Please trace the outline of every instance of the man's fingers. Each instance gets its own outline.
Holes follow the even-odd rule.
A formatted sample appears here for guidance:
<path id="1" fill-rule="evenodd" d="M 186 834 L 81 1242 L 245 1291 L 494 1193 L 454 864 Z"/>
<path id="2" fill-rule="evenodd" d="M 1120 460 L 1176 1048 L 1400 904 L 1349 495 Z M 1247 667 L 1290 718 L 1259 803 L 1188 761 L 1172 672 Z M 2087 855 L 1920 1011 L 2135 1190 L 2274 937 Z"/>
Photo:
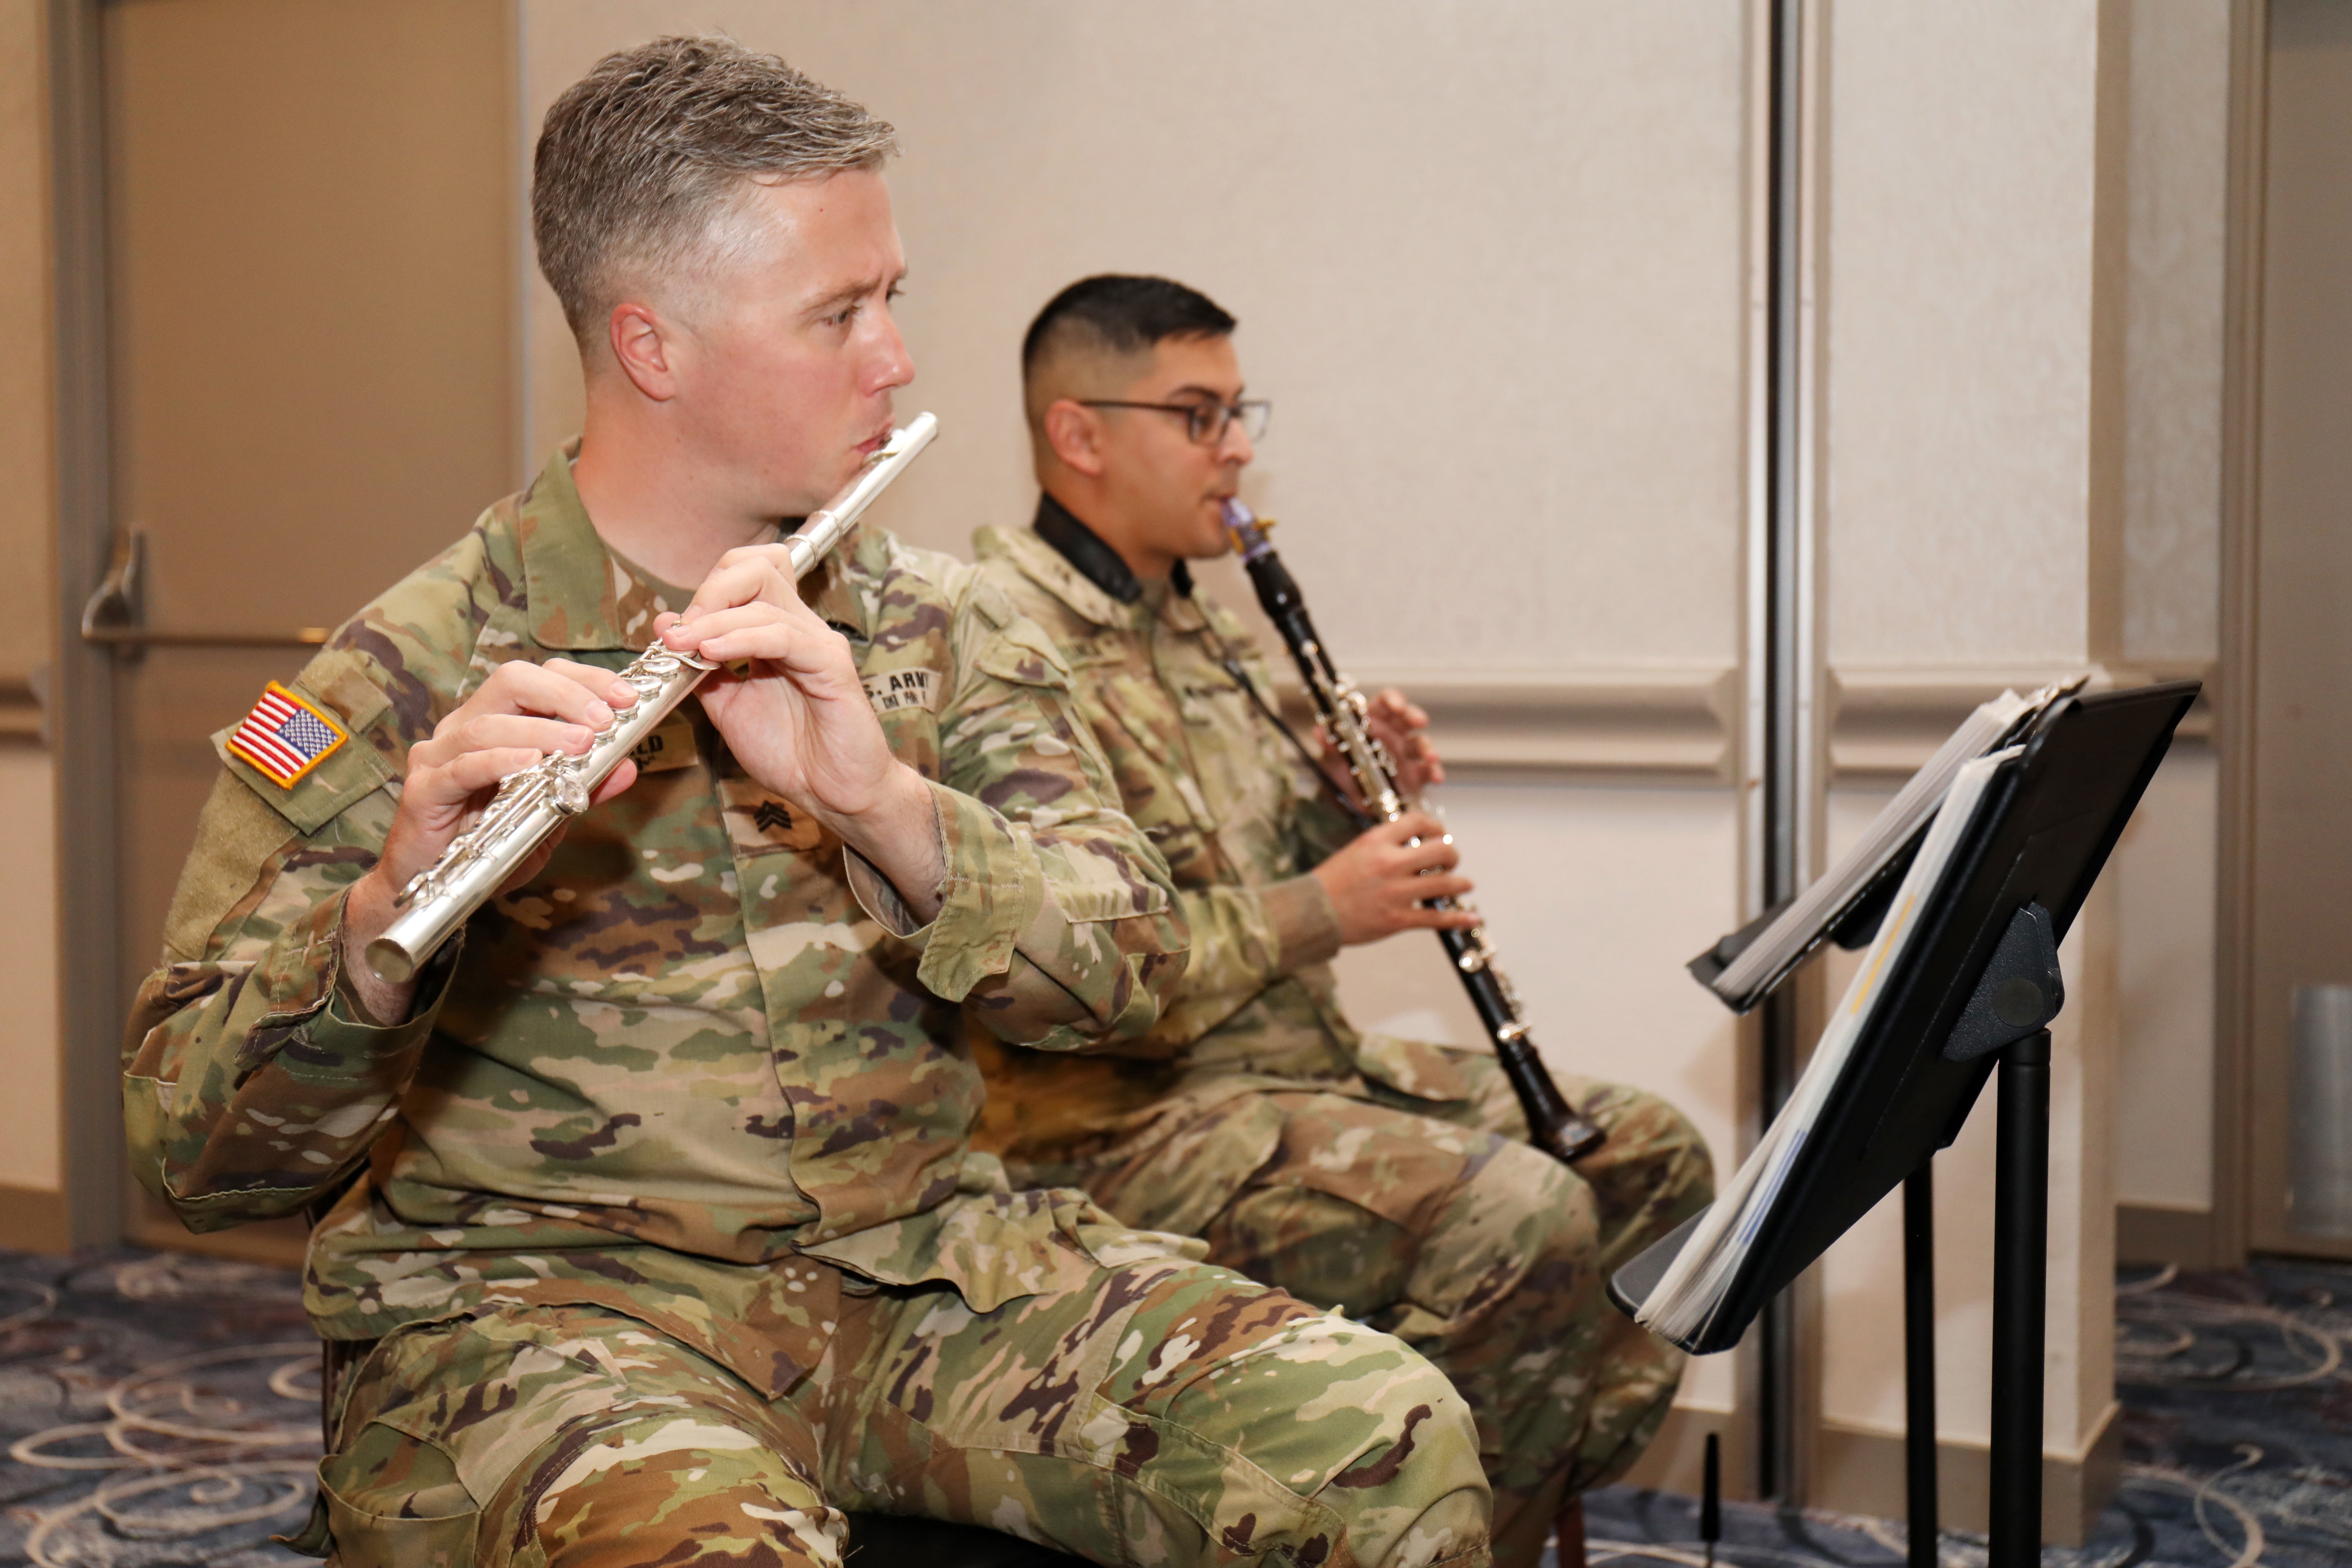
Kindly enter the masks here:
<path id="1" fill-rule="evenodd" d="M 1444 838 L 1447 835 L 1444 824 L 1429 814 L 1420 811 L 1409 811 L 1388 826 L 1392 837 L 1391 841 L 1401 846 L 1410 839 L 1418 838 L 1427 841 Z"/>
<path id="2" fill-rule="evenodd" d="M 627 707 L 635 693 L 612 672 L 567 660 L 552 660 L 544 667 L 523 660 L 510 660 L 500 666 L 450 719 L 471 718 L 486 713 L 530 713 L 568 721 L 599 731 L 612 723 L 614 707 Z"/>
<path id="3" fill-rule="evenodd" d="M 568 827 L 568 823 L 560 826 L 544 838 L 516 868 L 496 891 L 502 896 L 524 887 L 536 878 L 548 863 Z"/>
<path id="4" fill-rule="evenodd" d="M 1414 879 L 1410 890 L 1416 902 L 1439 898 L 1461 898 L 1472 892 L 1475 887 L 1469 879 L 1443 873 L 1433 873 Z"/>
<path id="5" fill-rule="evenodd" d="M 541 752 L 563 752 L 574 755 L 583 755 L 593 744 L 595 731 L 583 724 L 516 714 L 491 714 L 471 719 L 448 736 L 436 736 L 429 745 L 447 751 L 451 756 L 466 752 L 496 749 L 531 748 Z"/>
<path id="6" fill-rule="evenodd" d="M 625 792 L 635 781 L 637 775 L 637 766 L 633 760 L 624 759 L 591 795 L 591 805 L 601 805 Z"/>
<path id="7" fill-rule="evenodd" d="M 435 800 L 446 804 L 462 801 L 480 791 L 497 786 L 507 775 L 537 763 L 543 753 L 530 748 L 495 748 L 463 752 L 444 765 L 412 771 L 407 788 L 413 790 L 422 786 Z"/>
<path id="8" fill-rule="evenodd" d="M 1459 861 L 1459 854 L 1454 846 L 1442 839 L 1431 839 L 1401 850 L 1399 863 L 1408 873 L 1422 873 L 1452 869 Z"/>
<path id="9" fill-rule="evenodd" d="M 1481 917 L 1476 910 L 1458 909 L 1435 909 L 1423 904 L 1416 904 L 1397 913 L 1397 929 L 1467 929 L 1478 923 Z"/>
<path id="10" fill-rule="evenodd" d="M 1426 727 L 1430 721 L 1427 713 L 1408 699 L 1398 689 L 1389 688 L 1381 690 L 1374 700 L 1375 710 L 1384 717 L 1392 718 L 1402 729 L 1416 731 Z"/>
<path id="11" fill-rule="evenodd" d="M 847 659 L 846 643 L 802 606 L 778 606 L 761 603 L 717 611 L 673 632 L 673 644 L 680 637 L 693 638 L 702 657 L 721 662 L 747 659 L 782 660 L 800 669 L 812 669 L 836 657 Z"/>
<path id="12" fill-rule="evenodd" d="M 705 580 L 681 618 L 682 623 L 695 623 L 713 613 L 756 601 L 780 605 L 799 600 L 788 548 L 780 543 L 730 550 Z"/>
<path id="13" fill-rule="evenodd" d="M 707 644 L 713 639 L 750 627 L 787 624 L 787 613 L 782 608 L 761 600 L 709 611 L 689 623 L 682 622 L 674 628 L 674 641 L 689 640 L 698 645 Z"/>
<path id="14" fill-rule="evenodd" d="M 706 578 L 680 618 L 680 624 L 690 624 L 714 612 L 753 601 L 772 587 L 772 572 L 763 563 L 740 558 L 739 552 L 730 552 Z"/>
<path id="15" fill-rule="evenodd" d="M 575 682 L 595 697 L 616 708 L 631 706 L 636 700 L 636 691 L 614 670 L 557 657 L 540 668 Z"/>

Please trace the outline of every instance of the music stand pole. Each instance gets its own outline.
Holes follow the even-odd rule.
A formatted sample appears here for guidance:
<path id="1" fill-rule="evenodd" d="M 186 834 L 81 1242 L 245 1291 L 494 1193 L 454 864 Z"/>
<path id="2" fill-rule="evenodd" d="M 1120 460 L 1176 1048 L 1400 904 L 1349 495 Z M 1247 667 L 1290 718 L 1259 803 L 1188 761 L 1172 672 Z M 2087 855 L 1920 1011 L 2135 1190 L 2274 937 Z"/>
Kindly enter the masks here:
<path id="1" fill-rule="evenodd" d="M 2051 1037 L 2046 1028 L 2002 1048 L 2000 1065 L 1997 1160 L 1989 1568 L 2024 1568 L 2041 1557 Z"/>
<path id="2" fill-rule="evenodd" d="M 1905 1247 L 1904 1251 L 1906 1423 L 1906 1444 L 1908 1525 L 1908 1568 L 1937 1568 L 1939 1533 L 1934 1335 L 1935 1329 L 1932 1157 L 1904 1181 Z"/>

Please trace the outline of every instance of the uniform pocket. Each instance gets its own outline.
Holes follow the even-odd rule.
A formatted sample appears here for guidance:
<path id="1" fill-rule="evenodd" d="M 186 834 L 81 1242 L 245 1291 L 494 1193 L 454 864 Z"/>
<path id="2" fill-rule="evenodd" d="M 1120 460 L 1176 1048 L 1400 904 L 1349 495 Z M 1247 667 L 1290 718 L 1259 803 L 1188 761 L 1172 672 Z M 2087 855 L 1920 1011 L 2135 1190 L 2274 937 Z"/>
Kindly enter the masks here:
<path id="1" fill-rule="evenodd" d="M 1360 1074 L 1413 1099 L 1442 1103 L 1467 1101 L 1474 1090 L 1452 1053 L 1437 1045 L 1377 1033 L 1360 1035 L 1349 1054 Z"/>
<path id="2" fill-rule="evenodd" d="M 320 1461 L 318 1473 L 339 1568 L 465 1568 L 473 1562 L 479 1511 L 478 1502 L 460 1481 L 454 1463 L 440 1447 L 379 1422 L 371 1422 L 349 1447 Z"/>

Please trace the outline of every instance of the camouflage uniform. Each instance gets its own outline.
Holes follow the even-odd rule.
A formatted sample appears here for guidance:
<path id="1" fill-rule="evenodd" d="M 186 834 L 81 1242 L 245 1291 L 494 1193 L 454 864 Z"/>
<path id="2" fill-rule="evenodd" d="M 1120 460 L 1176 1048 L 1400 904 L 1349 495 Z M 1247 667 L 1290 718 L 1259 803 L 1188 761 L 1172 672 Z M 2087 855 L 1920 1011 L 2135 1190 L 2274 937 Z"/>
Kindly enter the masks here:
<path id="1" fill-rule="evenodd" d="M 1016 1193 L 967 1139 L 983 1097 L 964 1021 L 1057 1051 L 1139 1037 L 1183 962 L 1165 869 L 1108 801 L 1106 764 L 1067 710 L 1067 669 L 1039 631 L 965 568 L 866 530 L 809 590 L 812 605 L 846 635 L 894 752 L 931 779 L 945 871 L 939 915 L 920 930 L 875 869 L 745 774 L 697 703 L 662 728 L 633 787 L 576 819 L 543 872 L 490 905 L 422 973 L 409 1020 L 373 1021 L 340 977 L 341 902 L 384 839 L 409 750 L 503 660 L 562 656 L 617 669 L 681 600 L 601 544 L 558 457 L 530 489 L 340 630 L 295 685 L 351 734 L 289 790 L 228 754 L 169 918 L 163 963 L 137 999 L 123 1092 L 139 1177 L 197 1230 L 289 1213 L 362 1172 L 312 1237 L 307 1300 L 323 1335 L 373 1349 L 345 1385 L 310 1547 L 333 1535 L 345 1562 L 839 1562 L 839 1504 L 994 1522 L 1108 1561 L 1484 1562 L 1486 1497 L 1466 1413 L 1443 1380 L 1407 1348 L 1200 1264 L 1177 1238 L 1125 1230 L 1076 1193 Z"/>
<path id="2" fill-rule="evenodd" d="M 1139 583 L 1111 551 L 1048 497 L 1034 530 L 982 530 L 975 542 L 982 574 L 1058 640 L 1074 669 L 1074 700 L 1108 754 L 1125 807 L 1171 864 L 1192 942 L 1182 993 L 1145 1036 L 1086 1059 L 980 1044 L 992 1093 L 981 1143 L 1005 1155 L 1017 1182 L 1079 1184 L 1127 1223 L 1203 1237 L 1212 1260 L 1399 1334 L 1445 1370 L 1475 1410 L 1496 1501 L 1496 1560 L 1532 1563 L 1562 1497 L 1620 1475 L 1656 1430 L 1678 1381 L 1682 1357 L 1605 1302 L 1606 1273 L 1703 1205 L 1712 1192 L 1707 1152 L 1685 1120 L 1659 1100 L 1629 1089 L 1568 1078 L 1561 1088 L 1610 1138 L 1572 1172 L 1527 1145 L 1523 1115 L 1493 1056 L 1355 1032 L 1339 1013 L 1329 960 L 1340 946 L 1335 915 L 1309 868 L 1350 840 L 1357 828 L 1235 679 L 1228 659 L 1272 702 L 1263 661 L 1236 620 L 1193 593 L 1181 568 L 1175 585 Z"/>

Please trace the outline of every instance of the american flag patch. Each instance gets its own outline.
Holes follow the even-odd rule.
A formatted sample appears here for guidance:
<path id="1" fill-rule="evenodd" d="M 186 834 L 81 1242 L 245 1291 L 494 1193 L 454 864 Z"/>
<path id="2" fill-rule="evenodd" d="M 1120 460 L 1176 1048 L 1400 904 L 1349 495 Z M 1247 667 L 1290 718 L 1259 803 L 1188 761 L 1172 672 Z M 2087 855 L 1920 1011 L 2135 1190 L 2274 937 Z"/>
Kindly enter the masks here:
<path id="1" fill-rule="evenodd" d="M 274 680 L 226 742 L 229 750 L 281 787 L 290 788 L 346 741 L 348 733 L 325 711 Z"/>

